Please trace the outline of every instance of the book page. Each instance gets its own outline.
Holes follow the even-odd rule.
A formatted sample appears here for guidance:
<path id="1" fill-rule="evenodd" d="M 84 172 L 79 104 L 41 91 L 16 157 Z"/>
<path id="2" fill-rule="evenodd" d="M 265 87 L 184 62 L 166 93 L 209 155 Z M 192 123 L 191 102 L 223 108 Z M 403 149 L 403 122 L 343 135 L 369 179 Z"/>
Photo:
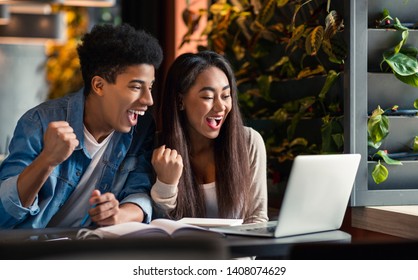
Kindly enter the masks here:
<path id="1" fill-rule="evenodd" d="M 163 236 L 167 237 L 177 235 L 185 235 L 183 236 L 199 234 L 199 236 L 206 235 L 223 236 L 218 233 L 202 227 L 181 223 L 173 220 L 165 219 L 156 219 L 147 224 L 136 222 L 129 222 L 110 226 L 100 227 L 96 229 L 80 229 L 77 238 L 80 239 L 92 239 L 97 238 L 101 239 L 105 238 L 134 237 L 141 237 L 150 236 L 154 237 Z"/>
<path id="2" fill-rule="evenodd" d="M 165 219 L 156 219 L 151 222 L 151 225 L 156 226 L 160 228 L 162 228 L 168 233 L 171 235 L 176 231 L 180 229 L 200 230 L 207 230 L 205 229 L 197 226 L 181 223 L 177 221 L 173 220 Z"/>
<path id="3" fill-rule="evenodd" d="M 151 222 L 151 224 L 163 229 L 167 232 L 173 237 L 187 236 L 202 237 L 214 237 L 221 238 L 226 236 L 218 232 L 212 231 L 206 228 L 188 224 L 182 223 L 178 221 L 166 219 L 156 219 Z"/>
<path id="4" fill-rule="evenodd" d="M 128 222 L 110 226 L 100 227 L 94 230 L 88 229 L 81 229 L 78 234 L 78 239 L 99 238 L 101 239 L 106 238 L 130 237 L 137 237 L 149 235 L 162 235 L 167 236 L 168 234 L 164 229 L 153 225 L 136 222 Z"/>
<path id="5" fill-rule="evenodd" d="M 212 227 L 229 226 L 233 226 L 240 225 L 243 223 L 243 219 L 234 219 L 214 218 L 194 218 L 186 217 L 179 220 L 178 221 L 178 222 L 203 227 Z"/>

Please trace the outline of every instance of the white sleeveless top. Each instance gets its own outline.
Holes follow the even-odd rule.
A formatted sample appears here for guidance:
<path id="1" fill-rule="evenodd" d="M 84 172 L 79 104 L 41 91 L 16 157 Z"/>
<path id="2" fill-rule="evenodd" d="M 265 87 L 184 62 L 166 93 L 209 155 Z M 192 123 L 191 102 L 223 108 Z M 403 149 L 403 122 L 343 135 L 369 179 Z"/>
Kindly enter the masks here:
<path id="1" fill-rule="evenodd" d="M 200 185 L 200 189 L 203 191 L 206 209 L 206 217 L 209 218 L 218 218 L 219 216 L 218 211 L 218 207 L 216 191 L 216 186 L 215 182 L 211 182 L 213 183 L 204 184 Z"/>

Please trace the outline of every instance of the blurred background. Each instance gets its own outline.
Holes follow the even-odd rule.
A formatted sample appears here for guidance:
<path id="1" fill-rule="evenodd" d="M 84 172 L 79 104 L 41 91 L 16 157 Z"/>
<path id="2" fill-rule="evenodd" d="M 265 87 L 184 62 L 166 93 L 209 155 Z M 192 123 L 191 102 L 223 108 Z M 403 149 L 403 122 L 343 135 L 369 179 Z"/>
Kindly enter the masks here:
<path id="1" fill-rule="evenodd" d="M 13 134 L 13 130 L 19 117 L 30 108 L 49 98 L 56 98 L 77 90 L 82 87 L 82 80 L 78 68 L 78 60 L 75 48 L 82 34 L 90 30 L 93 25 L 105 23 L 119 24 L 123 22 L 129 23 L 135 27 L 144 29 L 151 33 L 159 39 L 164 48 L 165 56 L 163 71 L 168 63 L 180 52 L 193 50 L 193 44 L 186 45 L 181 51 L 178 47 L 187 28 L 182 21 L 181 14 L 186 6 L 188 1 L 97 0 L 88 1 L 66 0 L 49 0 L 28 1 L 24 0 L 6 1 L 0 0 L 0 154 L 7 154 L 8 144 Z M 197 7 L 201 6 L 207 7 L 208 1 L 194 1 L 193 6 Z M 159 76 L 164 75 L 162 71 Z"/>
<path id="2" fill-rule="evenodd" d="M 128 23 L 138 29 L 145 29 L 159 40 L 164 52 L 164 60 L 156 75 L 156 82 L 153 89 L 154 99 L 158 102 L 165 74 L 175 57 L 182 53 L 210 49 L 227 57 L 233 67 L 237 80 L 239 104 L 246 124 L 260 132 L 265 141 L 268 159 L 269 199 L 280 199 L 285 187 L 294 157 L 301 154 L 342 153 L 344 148 L 343 109 L 343 83 L 344 61 L 347 55 L 347 45 L 344 40 L 343 15 L 343 1 L 315 0 L 152 0 L 0 0 L 0 161 L 6 155 L 16 122 L 28 109 L 48 99 L 57 98 L 78 90 L 83 86 L 76 49 L 81 36 L 97 24 L 109 23 L 114 24 Z M 272 205 L 278 206 L 279 201 L 271 201 Z"/>

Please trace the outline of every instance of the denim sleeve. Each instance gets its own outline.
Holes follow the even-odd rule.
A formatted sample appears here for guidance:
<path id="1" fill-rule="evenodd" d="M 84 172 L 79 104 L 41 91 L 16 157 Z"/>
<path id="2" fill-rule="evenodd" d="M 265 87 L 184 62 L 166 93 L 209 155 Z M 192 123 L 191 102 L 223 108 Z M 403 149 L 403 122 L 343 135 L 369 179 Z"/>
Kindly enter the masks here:
<path id="1" fill-rule="evenodd" d="M 150 196 L 151 182 L 153 177 L 152 166 L 148 155 L 142 155 L 137 158 L 138 161 L 134 170 L 130 172 L 128 176 L 124 187 L 121 193 L 120 197 L 122 198 L 120 202 L 125 203 L 129 202 L 138 205 L 143 210 L 144 214 L 144 222 L 148 224 L 151 220 L 152 214 L 152 204 Z"/>
<path id="2" fill-rule="evenodd" d="M 37 202 L 37 198 L 30 208 L 22 207 L 17 190 L 17 180 L 20 173 L 39 155 L 42 146 L 43 130 L 38 118 L 29 117 L 26 113 L 18 122 L 12 139 L 9 146 L 9 156 L 3 162 L 0 167 L 0 228 L 9 228 L 24 220 L 29 215 L 36 215 L 39 211 L 39 207 Z"/>
<path id="3" fill-rule="evenodd" d="M 152 216 L 152 201 L 150 195 L 151 186 L 154 179 L 154 174 L 151 162 L 152 153 L 154 146 L 155 124 L 151 115 L 147 114 L 141 121 L 140 127 L 136 128 L 130 148 L 122 165 L 123 168 L 129 168 L 130 169 L 128 173 L 117 178 L 115 184 L 124 184 L 118 198 L 121 203 L 125 203 L 129 202 L 137 205 L 144 211 L 144 223 L 150 223 Z"/>

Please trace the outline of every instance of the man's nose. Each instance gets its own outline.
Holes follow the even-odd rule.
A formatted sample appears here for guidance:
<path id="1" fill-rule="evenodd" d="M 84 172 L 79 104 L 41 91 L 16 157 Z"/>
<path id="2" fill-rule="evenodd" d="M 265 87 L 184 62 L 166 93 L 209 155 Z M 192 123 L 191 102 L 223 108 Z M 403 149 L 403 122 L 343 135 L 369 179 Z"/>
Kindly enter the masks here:
<path id="1" fill-rule="evenodd" d="M 151 90 L 149 88 L 145 88 L 139 99 L 139 101 L 143 104 L 148 106 L 152 106 L 153 104 L 153 99 Z"/>

